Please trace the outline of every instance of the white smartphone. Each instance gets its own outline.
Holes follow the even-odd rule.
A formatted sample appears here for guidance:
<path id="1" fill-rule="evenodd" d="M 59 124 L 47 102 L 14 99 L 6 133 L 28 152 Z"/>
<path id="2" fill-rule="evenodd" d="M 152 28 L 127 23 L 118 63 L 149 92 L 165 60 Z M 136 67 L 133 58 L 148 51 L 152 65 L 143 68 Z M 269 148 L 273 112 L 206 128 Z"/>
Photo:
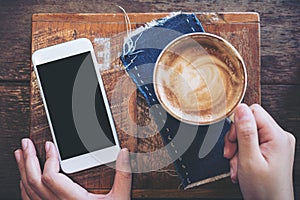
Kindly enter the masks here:
<path id="1" fill-rule="evenodd" d="M 40 90 L 53 139 L 59 154 L 61 169 L 66 173 L 71 173 L 76 172 L 110 162 L 115 161 L 120 150 L 120 148 L 111 112 L 103 83 L 96 59 L 92 44 L 89 39 L 84 38 L 41 49 L 33 53 L 32 60 Z"/>

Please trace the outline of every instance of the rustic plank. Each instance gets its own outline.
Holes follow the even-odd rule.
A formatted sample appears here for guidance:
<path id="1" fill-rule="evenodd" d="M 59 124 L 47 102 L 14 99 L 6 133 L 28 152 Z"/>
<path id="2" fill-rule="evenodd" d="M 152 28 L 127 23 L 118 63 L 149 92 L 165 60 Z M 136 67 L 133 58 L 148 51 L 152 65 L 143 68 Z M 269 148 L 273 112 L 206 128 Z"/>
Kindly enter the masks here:
<path id="1" fill-rule="evenodd" d="M 1 154 L 0 159 L 0 196 L 5 197 L 4 193 L 10 196 L 6 196 L 14 199 L 20 199 L 19 188 L 19 181 L 20 179 L 16 163 L 13 154 L 14 150 L 20 147 L 20 140 L 21 138 L 29 135 L 29 102 L 30 92 L 28 83 L 20 84 L 8 84 L 2 83 L 0 86 L 0 128 L 1 132 L 0 137 L 0 143 L 1 141 L 0 150 Z"/>
<path id="2" fill-rule="evenodd" d="M 300 85 L 262 85 L 262 105 L 274 118 L 283 128 L 290 132 L 294 133 L 296 137 L 300 138 L 300 126 L 299 128 L 300 120 L 300 108 L 299 104 L 300 100 L 300 93 L 297 91 L 300 91 Z"/>
<path id="3" fill-rule="evenodd" d="M 76 18 L 72 17 L 68 14 L 64 13 L 60 14 L 53 13 L 49 13 L 45 15 L 44 13 L 37 13 L 32 16 L 32 20 L 33 22 L 37 21 L 42 22 L 58 22 L 60 21 L 65 22 L 66 20 L 69 22 L 86 23 L 88 20 L 88 23 L 121 23 L 124 19 L 124 13 L 117 13 L 113 14 L 109 13 L 103 13 L 100 15 L 93 15 L 90 13 L 78 13 Z M 212 12 L 210 13 L 206 13 L 203 15 L 199 15 L 200 20 L 205 22 L 209 22 L 213 24 L 226 23 L 256 23 L 260 20 L 258 14 L 251 12 L 221 12 L 216 13 Z M 138 23 L 138 24 L 150 21 L 156 18 L 161 18 L 167 15 L 164 13 L 152 13 L 144 12 L 142 19 L 139 13 L 129 13 L 129 17 L 132 23 Z M 240 17 L 240 14 L 242 14 L 243 18 Z"/>
<path id="4" fill-rule="evenodd" d="M 195 199 L 196 196 L 198 200 L 199 198 L 212 199 L 220 198 L 221 199 L 242 199 L 241 194 L 238 185 L 232 185 L 231 180 L 228 178 L 222 180 L 218 182 L 210 183 L 206 185 L 203 185 L 201 190 L 195 189 L 186 190 L 170 189 L 135 189 L 132 193 L 132 198 L 145 199 L 160 199 L 162 196 L 167 199 L 174 198 L 174 194 L 176 194 L 176 199 Z M 108 192 L 110 190 L 96 189 L 92 189 L 91 192 L 104 194 Z M 215 192 L 216 190 L 221 191 L 216 193 Z"/>
<path id="5" fill-rule="evenodd" d="M 262 85 L 262 105 L 271 115 L 277 121 L 280 126 L 291 133 L 295 136 L 297 141 L 299 141 L 300 135 L 300 126 L 299 128 L 300 120 L 300 109 L 299 105 L 300 99 L 300 85 Z M 299 198 L 300 196 L 300 143 L 296 142 L 295 158 L 294 165 L 294 187 L 295 193 Z"/>
<path id="6" fill-rule="evenodd" d="M 262 83 L 283 84 L 300 84 L 299 75 L 299 57 L 298 53 L 300 48 L 298 35 L 300 27 L 297 25 L 300 18 L 299 5 L 298 1 L 289 1 L 281 0 L 274 2 L 260 0 L 253 2 L 246 1 L 234 2 L 225 2 L 227 3 L 204 1 L 199 2 L 189 1 L 171 3 L 167 1 L 151 2 L 142 2 L 135 0 L 128 2 L 118 2 L 118 4 L 125 8 L 127 12 L 170 12 L 178 10 L 196 12 L 226 12 L 238 11 L 236 12 L 254 11 L 260 13 L 261 18 L 262 58 Z M 104 12 L 121 13 L 121 10 L 110 1 L 106 0 L 99 3 L 87 3 L 84 1 L 78 0 L 70 2 L 62 1 L 41 0 L 36 2 L 30 1 L 1 1 L 1 13 L 0 11 L 1 26 L 6 28 L 0 30 L 1 39 L 0 44 L 0 48 L 5 50 L 0 58 L 1 67 L 0 76 L 0 80 L 29 80 L 30 76 L 30 29 L 31 15 L 34 13 L 45 12 L 76 13 L 87 13 Z"/>

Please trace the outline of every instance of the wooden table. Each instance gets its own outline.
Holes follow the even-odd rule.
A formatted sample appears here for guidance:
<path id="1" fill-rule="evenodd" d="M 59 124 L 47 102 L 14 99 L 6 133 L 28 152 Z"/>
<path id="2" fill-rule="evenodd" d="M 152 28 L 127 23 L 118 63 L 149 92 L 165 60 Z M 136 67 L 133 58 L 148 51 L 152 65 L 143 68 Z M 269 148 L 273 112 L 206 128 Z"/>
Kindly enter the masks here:
<path id="1" fill-rule="evenodd" d="M 61 13 L 103 13 L 107 12 L 118 13 L 122 12 L 109 1 L 89 2 L 78 0 L 70 1 L 56 1 L 44 0 L 40 1 L 0 1 L 0 38 L 0 47 L 1 51 L 0 62 L 0 151 L 0 199 L 20 199 L 18 185 L 20 177 L 13 156 L 13 151 L 20 146 L 20 138 L 30 136 L 29 126 L 30 122 L 30 100 L 31 92 L 30 85 L 31 45 L 32 37 L 31 32 L 32 14 L 44 12 Z M 300 131 L 300 119 L 299 94 L 300 84 L 299 53 L 299 33 L 300 29 L 298 25 L 300 20 L 299 5 L 296 1 L 278 1 L 274 3 L 264 0 L 252 2 L 247 1 L 231 2 L 221 2 L 201 1 L 197 3 L 193 1 L 173 2 L 163 0 L 158 2 L 138 1 L 126 1 L 118 3 L 129 12 L 169 12 L 180 10 L 196 12 L 245 11 L 255 11 L 260 13 L 261 45 L 261 103 L 265 108 L 278 122 L 285 129 L 293 133 L 298 138 Z M 152 173 L 134 175 L 133 186 L 135 192 L 134 196 L 143 198 L 149 196 L 160 198 L 174 192 L 179 183 L 177 177 L 170 177 L 166 173 L 150 172 Z M 219 197 L 229 198 L 240 197 L 239 188 L 230 183 L 229 178 L 182 193 L 178 198 L 183 197 Z M 105 192 L 111 184 L 111 169 L 99 169 L 101 173 L 110 178 L 97 181 L 86 173 L 74 175 L 74 179 L 89 188 L 98 188 L 97 192 Z M 296 199 L 300 196 L 300 170 L 299 144 L 297 144 L 294 171 L 294 184 Z M 145 103 L 141 97 L 137 96 L 131 100 L 138 102 L 143 111 Z M 169 185 L 153 181 L 154 176 L 162 176 L 161 180 L 169 180 Z M 134 144 L 136 140 L 130 140 L 126 145 Z M 142 150 L 141 145 L 130 150 Z M 132 118 L 140 123 L 145 118 L 136 119 Z M 172 166 L 165 168 L 171 170 Z M 152 188 L 146 191 L 145 188 Z"/>

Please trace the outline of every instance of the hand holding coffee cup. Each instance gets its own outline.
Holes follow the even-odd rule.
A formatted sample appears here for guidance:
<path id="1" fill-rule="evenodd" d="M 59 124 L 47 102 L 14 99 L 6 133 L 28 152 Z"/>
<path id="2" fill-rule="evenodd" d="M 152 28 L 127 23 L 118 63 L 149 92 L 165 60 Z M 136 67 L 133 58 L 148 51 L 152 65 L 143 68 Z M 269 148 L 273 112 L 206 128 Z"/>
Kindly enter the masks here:
<path id="1" fill-rule="evenodd" d="M 207 33 L 192 33 L 181 36 L 170 43 L 160 54 L 155 65 L 153 80 L 155 91 L 158 99 L 162 106 L 170 115 L 183 122 L 198 125 L 205 125 L 215 123 L 229 116 L 233 113 L 234 109 L 242 100 L 245 93 L 247 82 L 247 77 L 246 68 L 242 58 L 235 48 L 229 42 L 218 36 Z"/>

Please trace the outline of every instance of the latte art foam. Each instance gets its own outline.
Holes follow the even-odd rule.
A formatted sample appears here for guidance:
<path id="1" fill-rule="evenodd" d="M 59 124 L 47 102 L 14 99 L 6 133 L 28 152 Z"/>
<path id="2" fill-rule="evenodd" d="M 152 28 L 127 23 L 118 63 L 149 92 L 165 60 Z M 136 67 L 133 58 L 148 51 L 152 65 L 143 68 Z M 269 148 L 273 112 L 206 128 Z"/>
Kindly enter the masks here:
<path id="1" fill-rule="evenodd" d="M 232 111 L 243 95 L 245 82 L 244 68 L 237 58 L 227 52 L 208 46 L 200 46 L 194 40 L 190 42 L 185 42 L 185 48 L 182 46 L 178 49 L 171 48 L 161 56 L 157 64 L 155 74 L 155 86 L 157 95 L 160 101 L 170 114 L 181 120 L 192 123 L 203 124 L 214 122 L 222 118 Z"/>

